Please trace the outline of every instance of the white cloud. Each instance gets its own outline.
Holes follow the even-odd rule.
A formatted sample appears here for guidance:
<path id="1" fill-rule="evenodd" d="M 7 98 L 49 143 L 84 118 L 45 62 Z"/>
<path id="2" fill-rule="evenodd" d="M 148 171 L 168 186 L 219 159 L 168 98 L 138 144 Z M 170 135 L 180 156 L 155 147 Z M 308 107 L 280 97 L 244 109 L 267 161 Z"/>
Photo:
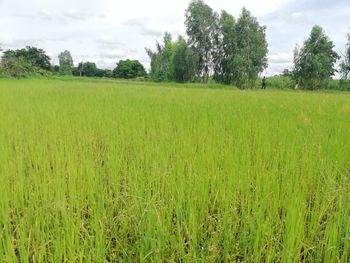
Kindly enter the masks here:
<path id="1" fill-rule="evenodd" d="M 53 61 L 57 62 L 57 54 L 66 49 L 70 50 L 76 64 L 82 60 L 90 60 L 97 63 L 99 67 L 113 68 L 119 59 L 138 59 L 148 67 L 149 60 L 143 47 L 155 47 L 155 41 L 160 41 L 164 32 L 167 31 L 175 35 L 185 34 L 184 19 L 189 0 L 130 0 L 126 1 L 118 0 L 7 0 L 0 0 L 0 42 L 4 48 L 20 48 L 26 45 L 34 45 L 44 49 L 53 57 Z M 335 42 L 338 51 L 342 50 L 349 25 L 350 7 L 347 0 L 312 0 L 308 1 L 300 0 L 237 0 L 233 1 L 223 0 L 209 0 L 205 1 L 218 12 L 224 9 L 237 17 L 243 6 L 247 7 L 259 20 L 262 24 L 267 25 L 267 37 L 269 44 L 269 69 L 263 74 L 273 74 L 291 66 L 292 58 L 291 54 L 296 43 L 301 44 L 309 33 L 313 24 L 320 24 Z"/>

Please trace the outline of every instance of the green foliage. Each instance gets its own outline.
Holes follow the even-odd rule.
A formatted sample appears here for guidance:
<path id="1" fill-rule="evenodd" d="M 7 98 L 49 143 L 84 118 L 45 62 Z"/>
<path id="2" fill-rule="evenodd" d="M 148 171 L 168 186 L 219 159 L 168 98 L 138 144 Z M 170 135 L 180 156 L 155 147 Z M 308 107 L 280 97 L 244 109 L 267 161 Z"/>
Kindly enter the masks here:
<path id="1" fill-rule="evenodd" d="M 22 57 L 17 57 L 14 53 L 13 51 L 5 51 L 2 57 L 1 64 L 1 71 L 5 72 L 7 74 L 12 77 L 18 77 L 16 78 L 27 77 L 33 70 L 33 68 L 31 64 L 26 60 Z"/>
<path id="2" fill-rule="evenodd" d="M 104 69 L 103 71 L 102 69 L 102 77 L 107 78 L 113 78 L 113 71 L 108 69 Z"/>
<path id="3" fill-rule="evenodd" d="M 8 75 L 12 77 L 21 78 L 32 76 L 48 76 L 49 72 L 44 69 L 41 68 L 33 65 L 31 60 L 28 59 L 28 56 L 23 55 L 23 50 L 17 51 L 19 50 L 8 50 L 3 53 L 3 54 L 0 67 L 1 71 Z"/>
<path id="4" fill-rule="evenodd" d="M 236 37 L 235 28 L 235 20 L 233 16 L 229 14 L 225 11 L 222 11 L 220 19 L 218 22 L 218 34 L 214 42 L 215 43 L 213 55 L 214 63 L 214 74 L 213 78 L 218 82 L 227 84 L 231 84 L 235 76 L 235 57 L 237 49 Z"/>
<path id="5" fill-rule="evenodd" d="M 146 48 L 146 50 L 151 60 L 151 67 L 150 76 L 153 80 L 158 81 L 173 81 L 172 66 L 172 59 L 174 51 L 172 39 L 171 34 L 165 33 L 163 40 L 163 45 L 156 43 L 156 52 Z"/>
<path id="6" fill-rule="evenodd" d="M 335 63 L 339 58 L 338 54 L 334 50 L 334 44 L 324 32 L 322 28 L 316 25 L 312 29 L 310 36 L 304 43 L 301 49 L 296 48 L 294 56 L 294 67 L 293 76 L 296 82 L 303 88 L 312 90 L 327 87 L 328 82 L 335 73 Z"/>
<path id="7" fill-rule="evenodd" d="M 42 49 L 27 46 L 26 48 L 14 50 L 7 50 L 3 53 L 1 61 L 1 71 L 10 76 L 19 78 L 31 76 L 45 76 L 50 74 L 46 71 L 51 69 L 50 59 Z"/>
<path id="8" fill-rule="evenodd" d="M 72 75 L 78 77 L 86 77 L 111 78 L 113 77 L 113 73 L 111 70 L 107 69 L 101 69 L 97 68 L 96 64 L 91 62 L 85 62 L 83 63 L 79 63 L 78 67 L 73 67 L 72 70 Z"/>
<path id="9" fill-rule="evenodd" d="M 59 59 L 59 73 L 64 76 L 70 76 L 72 75 L 73 61 L 71 54 L 68 50 L 64 50 L 66 51 L 60 53 L 58 57 Z"/>
<path id="10" fill-rule="evenodd" d="M 350 262 L 349 225 L 350 197 L 349 191 L 350 121 L 350 94 L 277 91 L 256 91 L 244 92 L 236 90 L 200 89 L 211 85 L 197 84 L 149 83 L 123 80 L 71 79 L 67 77 L 54 80 L 24 80 L 0 79 L 0 86 L 0 262 L 252 262 Z"/>
<path id="11" fill-rule="evenodd" d="M 186 19 L 185 23 L 186 27 L 186 31 L 189 38 L 189 45 L 194 49 L 198 56 L 198 74 L 202 77 L 204 82 L 207 82 L 213 69 L 213 62 L 214 42 L 217 37 L 217 31 L 216 33 L 218 15 L 214 13 L 211 7 L 206 4 L 201 0 L 192 0 L 189 5 L 185 13 Z"/>
<path id="12" fill-rule="evenodd" d="M 348 91 L 350 91 L 350 82 L 349 80 L 339 79 L 333 79 L 335 80 L 330 80 L 328 81 L 326 87 L 325 85 L 325 89 L 330 90 Z"/>
<path id="13" fill-rule="evenodd" d="M 60 75 L 60 69 L 59 65 L 52 65 L 51 68 L 51 72 L 55 75 Z"/>
<path id="14" fill-rule="evenodd" d="M 137 60 L 132 60 L 126 59 L 128 60 L 121 60 L 117 63 L 117 67 L 113 70 L 113 76 L 117 78 L 131 79 L 139 77 L 144 77 L 146 76 L 146 72 L 144 66 Z"/>
<path id="15" fill-rule="evenodd" d="M 21 58 L 23 60 L 27 63 L 34 67 L 40 68 L 44 70 L 48 70 L 49 71 L 51 69 L 50 58 L 51 57 L 47 56 L 45 51 L 41 49 L 34 47 L 26 46 L 28 47 L 20 49 L 14 50 L 8 50 L 4 52 L 5 57 L 7 55 L 6 54 L 10 53 L 10 55 L 17 58 Z"/>
<path id="16" fill-rule="evenodd" d="M 285 76 L 281 75 L 283 76 L 278 76 L 268 77 L 267 80 L 267 87 L 273 88 L 276 89 L 293 89 L 295 88 L 295 84 L 291 76 Z"/>
<path id="17" fill-rule="evenodd" d="M 232 84 L 242 88 L 254 86 L 259 74 L 267 67 L 267 53 L 266 28 L 260 25 L 255 17 L 251 16 L 250 12 L 243 8 L 242 13 L 236 23 L 233 16 L 223 11 L 220 16 L 201 0 L 192 0 L 186 12 L 186 19 L 185 24 L 188 37 L 188 43 L 181 37 L 175 42 L 173 42 L 170 34 L 166 33 L 162 44 L 157 43 L 157 47 L 156 52 L 146 48 L 148 54 L 151 59 L 151 70 L 150 75 L 153 80 L 160 81 L 169 81 L 186 82 L 201 78 L 206 83 L 212 79 L 220 83 L 228 84 Z"/>
<path id="18" fill-rule="evenodd" d="M 343 79 L 339 80 L 339 90 L 348 91 L 350 91 L 350 80 L 348 79 L 346 80 Z"/>
<path id="19" fill-rule="evenodd" d="M 258 77 L 258 74 L 264 70 L 267 66 L 267 59 L 268 47 L 266 39 L 266 27 L 260 26 L 256 18 L 252 16 L 249 11 L 243 8 L 242 12 L 236 23 L 236 29 L 237 53 L 235 59 L 235 70 L 237 73 L 234 82 L 238 87 L 249 87 L 255 82 Z"/>
<path id="20" fill-rule="evenodd" d="M 180 36 L 177 41 L 173 44 L 174 50 L 173 55 L 171 60 L 172 70 L 173 77 L 172 78 L 174 81 L 182 83 L 193 81 L 197 71 L 198 60 L 198 56 L 196 52 L 188 46 L 184 38 Z"/>
<path id="21" fill-rule="evenodd" d="M 255 17 L 251 16 L 250 12 L 244 8 L 236 23 L 233 16 L 224 11 L 221 14 L 219 22 L 219 32 L 218 43 L 215 48 L 214 57 L 214 79 L 225 84 L 233 84 L 241 88 L 248 87 L 254 87 L 254 84 L 258 78 L 258 74 L 264 70 L 267 66 L 267 52 L 268 52 L 265 32 L 266 28 L 260 25 Z"/>
<path id="22" fill-rule="evenodd" d="M 350 33 L 348 34 L 347 35 L 347 41 L 345 54 L 343 55 L 343 59 L 340 65 L 340 71 L 342 79 L 346 81 L 346 80 L 350 80 Z"/>
<path id="23" fill-rule="evenodd" d="M 97 73 L 98 70 L 96 64 L 92 62 L 83 62 L 79 63 L 77 69 L 78 70 L 73 72 L 78 73 L 78 76 L 95 77 Z"/>
<path id="24" fill-rule="evenodd" d="M 169 33 L 165 33 L 163 40 L 163 45 L 156 43 L 157 51 L 153 51 L 150 49 L 146 49 L 147 52 L 151 60 L 151 67 L 150 76 L 152 80 L 159 81 L 170 81 L 183 82 L 181 83 L 192 81 L 194 80 L 197 71 L 198 61 L 198 56 L 194 49 L 190 48 L 189 46 L 182 36 L 179 36 L 178 40 L 173 43 L 172 38 Z"/>
<path id="25" fill-rule="evenodd" d="M 0 67 L 0 78 L 6 78 L 10 77 L 6 72 L 2 71 L 1 66 Z"/>

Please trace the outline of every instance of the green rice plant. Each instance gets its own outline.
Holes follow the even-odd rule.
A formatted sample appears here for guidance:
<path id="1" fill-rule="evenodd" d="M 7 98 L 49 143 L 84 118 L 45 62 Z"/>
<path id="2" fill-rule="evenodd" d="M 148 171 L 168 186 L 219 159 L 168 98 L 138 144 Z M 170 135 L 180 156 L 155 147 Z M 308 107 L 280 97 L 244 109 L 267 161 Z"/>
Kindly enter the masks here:
<path id="1" fill-rule="evenodd" d="M 0 262 L 272 262 L 350 262 L 350 95 L 346 93 L 320 93 L 266 90 L 206 89 L 202 85 L 154 84 L 149 82 L 66 79 L 28 79 L 22 80 L 0 79 Z"/>

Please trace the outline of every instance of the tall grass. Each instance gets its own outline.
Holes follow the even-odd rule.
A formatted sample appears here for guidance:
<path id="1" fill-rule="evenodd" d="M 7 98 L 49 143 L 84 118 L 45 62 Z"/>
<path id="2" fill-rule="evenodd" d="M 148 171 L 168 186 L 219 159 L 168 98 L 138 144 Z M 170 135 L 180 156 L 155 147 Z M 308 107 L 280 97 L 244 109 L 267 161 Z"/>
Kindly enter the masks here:
<path id="1" fill-rule="evenodd" d="M 131 82 L 101 82 L 45 80 L 10 80 L 2 79 L 0 86 L 0 261 L 7 262 L 139 262 L 194 262 L 350 262 L 350 95 L 345 93 L 317 94 L 298 92 L 250 91 L 186 88 Z"/>

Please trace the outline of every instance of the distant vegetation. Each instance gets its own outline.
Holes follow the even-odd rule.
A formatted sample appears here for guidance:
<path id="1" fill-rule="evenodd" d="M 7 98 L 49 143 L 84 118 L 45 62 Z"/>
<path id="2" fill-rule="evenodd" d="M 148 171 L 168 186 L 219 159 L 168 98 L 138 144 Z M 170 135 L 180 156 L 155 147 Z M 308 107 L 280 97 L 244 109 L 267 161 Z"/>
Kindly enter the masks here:
<path id="1" fill-rule="evenodd" d="M 121 60 L 117 63 L 117 67 L 113 70 L 113 76 L 116 78 L 133 79 L 131 78 L 145 77 L 147 74 L 143 65 L 137 60 L 132 60 L 126 59 L 128 60 Z"/>
<path id="2" fill-rule="evenodd" d="M 265 34 L 266 27 L 260 26 L 256 18 L 253 17 L 248 10 L 244 9 L 236 22 L 233 16 L 224 11 L 220 15 L 216 13 L 207 5 L 202 1 L 192 1 L 186 11 L 186 19 L 185 23 L 187 30 L 188 42 L 181 35 L 176 42 L 172 42 L 171 34 L 166 33 L 162 44 L 156 43 L 157 48 L 155 52 L 147 48 L 147 51 L 151 59 L 151 67 L 150 76 L 153 80 L 160 81 L 175 81 L 179 82 L 196 81 L 207 82 L 211 79 L 219 83 L 231 84 L 242 88 L 251 86 L 258 78 L 259 73 L 263 71 L 267 66 L 267 44 Z"/>
<path id="3" fill-rule="evenodd" d="M 334 51 L 334 45 L 325 34 L 322 28 L 318 26 L 314 26 L 309 37 L 300 49 L 295 48 L 294 59 L 293 77 L 297 84 L 304 88 L 311 89 L 316 89 L 324 86 L 336 72 L 335 65 L 336 61 L 341 57 Z"/>
<path id="4" fill-rule="evenodd" d="M 267 54 L 268 48 L 266 37 L 266 26 L 260 25 L 258 21 L 245 7 L 237 19 L 227 12 L 223 10 L 220 14 L 216 12 L 202 0 L 192 0 L 185 12 L 185 22 L 187 37 L 179 36 L 175 41 L 169 33 L 165 33 L 162 43 L 156 43 L 156 49 L 146 48 L 146 51 L 150 58 L 150 69 L 148 74 L 143 65 L 137 60 L 120 60 L 114 69 L 99 69 L 94 62 L 82 61 L 74 68 L 72 54 L 67 50 L 59 54 L 59 65 L 50 65 L 50 59 L 44 50 L 29 46 L 22 49 L 4 51 L 0 65 L 0 77 L 8 76 L 20 78 L 31 76 L 48 76 L 52 75 L 88 77 L 121 78 L 129 79 L 136 78 L 145 78 L 159 82 L 177 82 L 181 83 L 192 82 L 213 82 L 236 86 L 240 88 L 253 88 L 261 85 L 259 76 L 268 66 Z M 294 88 L 315 90 L 320 89 L 329 89 L 350 90 L 350 34 L 347 35 L 347 42 L 344 54 L 339 55 L 334 49 L 334 45 L 321 27 L 316 24 L 312 29 L 309 37 L 300 48 L 296 46 L 294 54 L 294 66 L 277 77 L 268 78 L 268 85 L 278 88 L 283 84 L 287 88 Z M 336 72 L 341 76 L 341 80 L 337 81 L 332 80 Z M 337 62 L 341 59 L 338 69 Z"/>

